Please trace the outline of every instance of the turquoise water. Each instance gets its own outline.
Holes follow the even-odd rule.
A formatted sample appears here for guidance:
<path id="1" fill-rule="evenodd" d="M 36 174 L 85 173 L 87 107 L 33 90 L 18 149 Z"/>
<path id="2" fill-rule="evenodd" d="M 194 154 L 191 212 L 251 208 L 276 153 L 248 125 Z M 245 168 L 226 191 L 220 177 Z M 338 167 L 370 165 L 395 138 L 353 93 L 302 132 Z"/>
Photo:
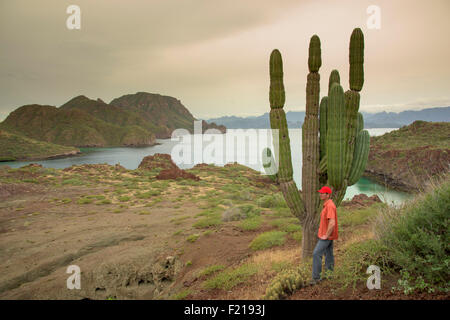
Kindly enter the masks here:
<path id="1" fill-rule="evenodd" d="M 54 168 L 65 168 L 73 165 L 106 163 L 113 165 L 119 163 L 127 169 L 136 169 L 144 157 L 150 155 L 157 153 L 171 154 L 176 146 L 181 146 L 180 142 L 169 139 L 159 140 L 160 145 L 145 147 L 85 148 L 79 148 L 83 153 L 83 155 L 60 159 L 35 161 L 16 162 L 0 162 L 0 165 L 9 165 L 10 167 L 17 168 L 32 163 L 38 163 L 45 167 Z M 361 178 L 359 182 L 348 188 L 344 199 L 351 199 L 355 194 L 363 193 L 369 196 L 375 194 L 379 196 L 381 200 L 389 204 L 399 204 L 412 196 L 402 192 L 389 189 L 377 183 L 365 178 Z M 262 148 L 269 143 L 258 141 L 259 150 L 251 150 L 251 142 L 247 142 L 247 148 L 241 149 L 233 148 L 237 154 L 233 160 L 261 172 L 263 172 L 261 161 L 258 156 L 261 152 Z M 301 188 L 301 172 L 302 168 L 301 145 L 301 129 L 290 129 L 289 132 L 291 145 L 294 174 L 294 180 L 299 188 Z M 179 167 L 185 169 L 192 168 L 195 164 L 204 162 L 219 165 L 234 161 L 226 161 L 225 154 L 231 150 L 227 145 L 216 154 L 216 159 L 224 160 L 220 162 L 207 161 L 205 156 L 199 158 L 197 153 L 204 153 L 208 146 L 208 142 L 203 142 L 201 149 L 191 148 L 195 151 L 191 159 L 185 163 L 179 162 L 172 156 Z M 367 129 L 371 136 L 379 135 L 396 129 L 388 128 Z M 183 143 L 184 146 L 193 146 L 193 142 L 198 141 L 199 135 L 190 135 L 186 137 L 191 138 L 191 145 L 187 142 Z M 214 139 L 224 139 L 227 135 L 210 135 L 210 141 Z M 244 136 L 245 132 L 236 135 L 239 136 Z M 239 156 L 245 153 L 245 156 Z"/>

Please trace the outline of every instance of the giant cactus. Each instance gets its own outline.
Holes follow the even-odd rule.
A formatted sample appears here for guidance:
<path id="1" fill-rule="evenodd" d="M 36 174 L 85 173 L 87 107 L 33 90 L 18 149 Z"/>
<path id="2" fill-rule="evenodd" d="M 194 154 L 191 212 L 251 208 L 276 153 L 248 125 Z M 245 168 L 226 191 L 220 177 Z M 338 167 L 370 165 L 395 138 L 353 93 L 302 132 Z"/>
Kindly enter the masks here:
<path id="1" fill-rule="evenodd" d="M 277 176 L 282 192 L 291 211 L 300 221 L 303 227 L 302 253 L 303 259 L 311 256 L 315 243 L 321 207 L 317 191 L 322 185 L 330 185 L 333 190 L 333 200 L 338 207 L 345 194 L 347 187 L 357 182 L 363 173 L 367 162 L 370 138 L 368 132 L 363 129 L 363 115 L 358 111 L 360 102 L 360 92 L 364 82 L 363 64 L 364 60 L 364 39 L 362 31 L 358 28 L 351 34 L 349 59 L 350 65 L 350 90 L 344 93 L 337 70 L 333 70 L 329 79 L 328 96 L 323 97 L 320 102 L 320 79 L 319 70 L 322 64 L 320 39 L 316 34 L 310 40 L 308 64 L 310 72 L 307 77 L 306 94 L 306 109 L 304 122 L 302 128 L 302 157 L 303 161 L 302 174 L 302 191 L 298 190 L 293 179 L 290 144 L 285 113 L 283 109 L 285 98 L 281 52 L 275 49 L 272 53 L 270 59 L 270 116 L 271 128 L 278 132 L 278 141 L 273 143 L 277 148 L 279 170 Z"/>

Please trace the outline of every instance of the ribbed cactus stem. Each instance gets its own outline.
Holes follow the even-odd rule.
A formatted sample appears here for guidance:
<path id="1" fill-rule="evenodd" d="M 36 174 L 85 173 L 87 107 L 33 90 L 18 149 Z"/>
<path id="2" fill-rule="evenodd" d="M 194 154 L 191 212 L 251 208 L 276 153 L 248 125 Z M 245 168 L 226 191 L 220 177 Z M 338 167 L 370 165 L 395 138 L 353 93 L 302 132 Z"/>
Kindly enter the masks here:
<path id="1" fill-rule="evenodd" d="M 363 67 L 364 61 L 364 36 L 360 28 L 355 28 L 352 33 L 350 41 L 350 56 L 349 54 L 350 70 L 349 76 L 350 84 L 350 89 L 358 92 L 362 89 L 364 82 L 364 71 Z"/>
<path id="2" fill-rule="evenodd" d="M 367 163 L 370 146 L 370 138 L 369 134 L 367 130 L 362 130 L 357 134 L 354 153 L 351 169 L 349 175 L 348 182 L 349 187 L 357 182 L 358 182 L 364 171 Z"/>
<path id="3" fill-rule="evenodd" d="M 316 173 L 319 167 L 320 157 L 319 122 L 320 78 L 318 71 L 321 65 L 321 57 L 320 40 L 318 36 L 314 35 L 310 40 L 309 61 L 309 68 L 311 72 L 307 75 L 306 94 L 306 109 L 304 122 L 302 128 L 302 194 L 307 214 L 313 214 L 320 201 L 317 191 L 319 188 L 319 175 Z"/>
<path id="4" fill-rule="evenodd" d="M 330 74 L 329 81 L 328 90 L 328 94 L 330 93 L 331 87 L 333 83 L 341 84 L 340 83 L 340 76 L 338 70 L 334 69 Z"/>
<path id="5" fill-rule="evenodd" d="M 363 116 L 361 112 L 358 112 L 357 119 L 357 127 L 356 132 L 358 133 L 362 130 L 364 129 L 364 121 Z"/>
<path id="6" fill-rule="evenodd" d="M 269 97 L 270 105 L 271 109 L 283 108 L 285 101 L 285 93 L 283 81 L 283 67 L 281 55 L 280 51 L 276 49 L 272 51 L 270 58 L 270 90 Z"/>
<path id="7" fill-rule="evenodd" d="M 345 158 L 346 130 L 346 120 L 344 92 L 341 86 L 337 84 L 333 84 L 328 99 L 328 111 L 327 134 L 327 167 L 328 181 L 335 190 L 338 190 L 342 188 L 344 182 Z"/>
<path id="8" fill-rule="evenodd" d="M 319 37 L 317 35 L 313 35 L 310 40 L 309 49 L 308 67 L 310 72 L 314 73 L 318 72 L 322 64 L 321 57 L 321 45 Z"/>
<path id="9" fill-rule="evenodd" d="M 347 179 L 345 179 L 342 187 L 340 190 L 336 190 L 333 194 L 332 199 L 336 207 L 340 206 L 341 203 L 346 193 L 347 188 L 348 184 L 347 183 Z"/>
<path id="10" fill-rule="evenodd" d="M 304 206 L 298 190 L 293 179 L 293 171 L 292 166 L 289 135 L 285 113 L 283 109 L 284 105 L 285 97 L 283 81 L 283 74 L 281 53 L 275 49 L 270 56 L 270 91 L 269 98 L 271 107 L 270 116 L 271 127 L 274 134 L 274 147 L 278 146 L 278 171 L 277 175 L 280 186 L 287 204 L 294 215 L 302 221 L 304 218 Z"/>
<path id="11" fill-rule="evenodd" d="M 327 109 L 328 97 L 326 96 L 321 99 L 319 111 L 320 133 L 320 159 L 323 159 L 326 154 L 326 144 L 327 122 Z"/>
<path id="12" fill-rule="evenodd" d="M 349 177 L 348 176 L 352 163 L 354 149 L 357 132 L 358 112 L 360 101 L 360 96 L 358 92 L 349 90 L 345 92 L 346 125 L 346 139 L 345 162 L 345 177 Z"/>

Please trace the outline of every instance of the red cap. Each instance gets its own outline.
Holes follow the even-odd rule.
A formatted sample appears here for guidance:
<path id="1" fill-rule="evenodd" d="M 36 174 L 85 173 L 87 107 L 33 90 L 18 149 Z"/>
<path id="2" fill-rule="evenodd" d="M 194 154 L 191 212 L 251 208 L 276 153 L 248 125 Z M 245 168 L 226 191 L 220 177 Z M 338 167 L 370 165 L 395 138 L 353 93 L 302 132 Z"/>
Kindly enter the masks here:
<path id="1" fill-rule="evenodd" d="M 332 192 L 332 191 L 329 187 L 325 186 L 323 187 L 319 190 L 317 191 L 320 193 L 326 193 L 331 194 Z"/>

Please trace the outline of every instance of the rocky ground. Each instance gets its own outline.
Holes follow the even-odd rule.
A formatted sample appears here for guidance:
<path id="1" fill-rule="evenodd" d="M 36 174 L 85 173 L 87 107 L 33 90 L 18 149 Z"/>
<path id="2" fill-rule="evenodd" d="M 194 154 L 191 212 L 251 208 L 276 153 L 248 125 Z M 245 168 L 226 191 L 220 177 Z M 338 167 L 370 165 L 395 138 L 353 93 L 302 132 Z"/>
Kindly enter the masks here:
<path id="1" fill-rule="evenodd" d="M 300 260 L 301 228 L 286 206 L 277 185 L 255 171 L 237 164 L 220 167 L 202 164 L 188 170 L 179 170 L 164 154 L 144 158 L 138 170 L 127 170 L 119 165 L 113 166 L 105 164 L 73 166 L 62 170 L 44 168 L 35 164 L 15 169 L 0 166 L 0 299 L 261 299 L 277 274 L 298 264 Z M 338 213 L 341 237 L 336 243 L 336 262 L 348 245 L 373 236 L 368 223 L 382 205 L 375 197 L 358 196 L 353 202 L 344 202 Z M 289 298 L 295 299 L 332 298 L 332 290 L 324 283 L 318 286 L 299 290 Z M 372 294 L 361 283 L 359 295 L 337 293 L 333 298 L 340 299 L 370 298 L 395 299 L 409 298 L 401 293 L 377 296 Z M 79 266 L 81 271 L 81 290 L 67 290 L 67 268 L 71 265 Z M 423 298 L 436 299 L 432 294 Z"/>

